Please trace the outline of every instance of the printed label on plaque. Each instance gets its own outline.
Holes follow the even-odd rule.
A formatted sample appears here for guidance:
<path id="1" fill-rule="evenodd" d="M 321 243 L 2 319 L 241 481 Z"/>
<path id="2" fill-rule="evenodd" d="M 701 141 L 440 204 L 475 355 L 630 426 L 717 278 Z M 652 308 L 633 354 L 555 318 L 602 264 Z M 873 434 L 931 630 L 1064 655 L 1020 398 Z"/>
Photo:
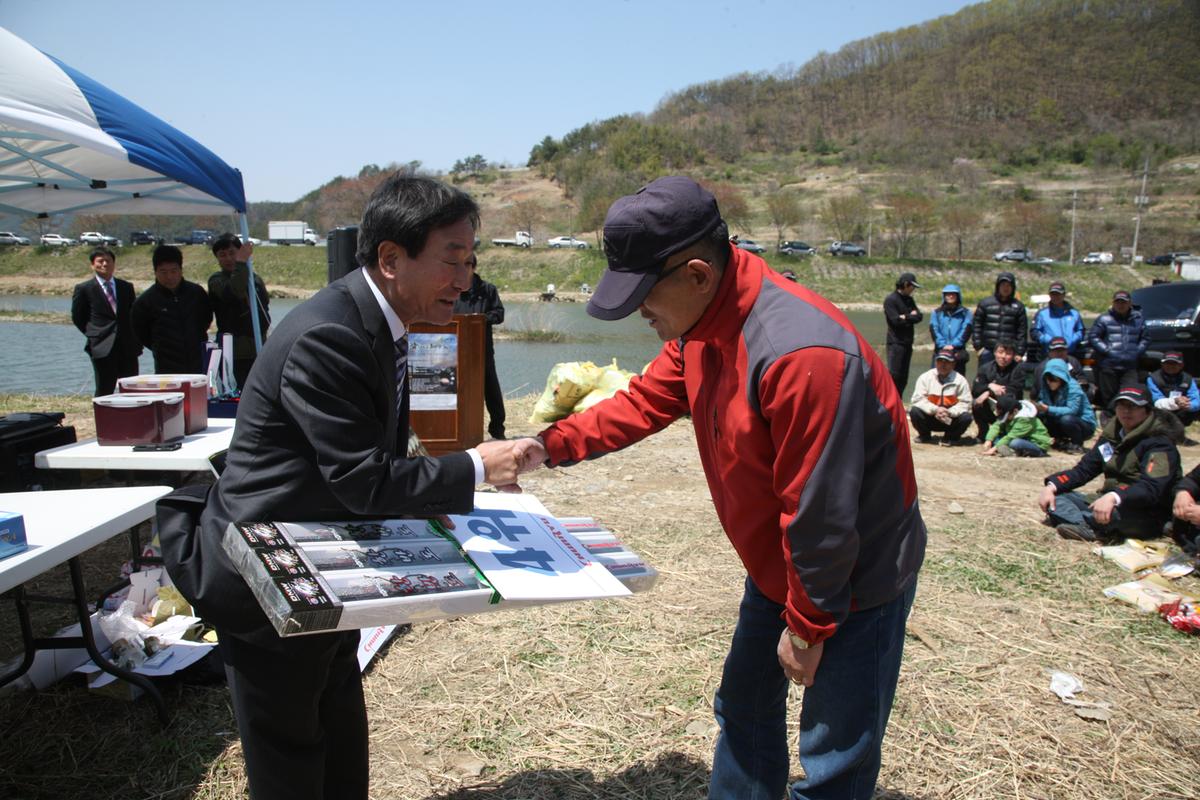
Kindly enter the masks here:
<path id="1" fill-rule="evenodd" d="M 457 408 L 458 334 L 444 333 L 409 333 L 409 369 L 410 411 L 453 410 Z"/>

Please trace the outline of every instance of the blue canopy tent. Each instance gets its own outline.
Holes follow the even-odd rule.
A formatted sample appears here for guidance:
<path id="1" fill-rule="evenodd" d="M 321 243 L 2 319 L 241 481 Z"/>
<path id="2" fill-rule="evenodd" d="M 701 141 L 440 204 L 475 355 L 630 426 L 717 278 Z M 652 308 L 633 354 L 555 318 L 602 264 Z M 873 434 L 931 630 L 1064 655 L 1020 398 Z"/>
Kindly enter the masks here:
<path id="1" fill-rule="evenodd" d="M 0 212 L 46 218 L 54 214 L 86 211 L 90 213 L 188 215 L 238 214 L 242 238 L 249 237 L 242 174 L 191 138 L 96 81 L 35 48 L 7 30 L 0 28 Z M 258 313 L 251 314 L 256 349 L 262 347 Z M 253 266 L 249 269 L 249 297 L 255 297 Z"/>

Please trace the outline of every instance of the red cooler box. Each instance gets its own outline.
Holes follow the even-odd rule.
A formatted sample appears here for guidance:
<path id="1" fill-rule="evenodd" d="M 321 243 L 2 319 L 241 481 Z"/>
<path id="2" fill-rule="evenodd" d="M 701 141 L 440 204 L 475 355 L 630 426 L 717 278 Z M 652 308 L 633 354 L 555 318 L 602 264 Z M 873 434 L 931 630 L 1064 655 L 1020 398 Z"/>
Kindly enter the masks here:
<path id="1" fill-rule="evenodd" d="M 184 393 L 185 434 L 192 434 L 204 431 L 208 425 L 208 380 L 206 375 L 198 374 L 151 374 L 120 378 L 117 385 L 119 393 L 141 393 L 180 392 Z"/>
<path id="2" fill-rule="evenodd" d="M 184 411 L 185 394 L 180 392 L 131 393 L 100 396 L 93 399 L 97 436 L 100 445 L 123 445 L 158 444 L 182 438 L 185 432 Z"/>

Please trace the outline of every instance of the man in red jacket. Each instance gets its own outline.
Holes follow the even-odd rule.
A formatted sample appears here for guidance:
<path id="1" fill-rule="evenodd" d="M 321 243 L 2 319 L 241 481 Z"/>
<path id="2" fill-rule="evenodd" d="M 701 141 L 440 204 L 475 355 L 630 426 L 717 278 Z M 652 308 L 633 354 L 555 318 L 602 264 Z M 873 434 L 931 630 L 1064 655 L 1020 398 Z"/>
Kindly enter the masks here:
<path id="1" fill-rule="evenodd" d="M 731 246 L 713 194 L 686 177 L 660 178 L 610 207 L 603 232 L 608 266 L 587 306 L 590 315 L 612 321 L 638 311 L 665 343 L 658 357 L 622 392 L 543 431 L 523 466 L 566 465 L 621 449 L 690 415 L 716 512 L 748 573 L 737 624 L 714 705 L 719 730 L 709 794 L 711 798 L 781 797 L 790 771 L 786 730 L 788 681 L 806 687 L 800 721 L 800 760 L 808 777 L 792 786 L 792 798 L 870 798 L 877 778 L 881 745 L 898 677 L 906 622 L 927 537 L 919 509 L 904 407 L 884 363 L 836 307 L 801 285 L 782 278 L 759 257 Z"/>

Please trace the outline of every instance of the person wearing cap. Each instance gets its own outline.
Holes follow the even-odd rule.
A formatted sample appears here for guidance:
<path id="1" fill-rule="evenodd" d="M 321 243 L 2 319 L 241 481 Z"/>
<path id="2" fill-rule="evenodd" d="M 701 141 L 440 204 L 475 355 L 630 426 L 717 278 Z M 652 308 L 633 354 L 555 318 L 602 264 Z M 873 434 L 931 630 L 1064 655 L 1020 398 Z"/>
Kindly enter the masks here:
<path id="1" fill-rule="evenodd" d="M 1183 356 L 1180 351 L 1168 351 L 1162 356 L 1160 368 L 1149 375 L 1146 384 L 1154 404 L 1155 408 L 1171 412 L 1185 428 L 1200 417 L 1200 390 L 1195 379 L 1184 370 Z M 1185 444 L 1195 444 L 1189 440 Z"/>
<path id="2" fill-rule="evenodd" d="M 942 290 L 942 304 L 931 314 L 930 334 L 934 344 L 934 350 L 931 360 L 931 367 L 935 365 L 937 352 L 947 346 L 954 347 L 956 353 L 955 370 L 961 374 L 965 374 L 965 367 L 969 360 L 967 342 L 971 339 L 973 328 L 972 314 L 961 302 L 962 295 L 960 287 L 955 283 L 945 284 Z"/>
<path id="3" fill-rule="evenodd" d="M 1096 421 L 1092 406 L 1082 387 L 1071 375 L 1066 360 L 1050 359 L 1042 363 L 1043 369 L 1039 384 L 1035 384 L 1035 404 L 1043 421 L 1054 440 L 1052 446 L 1065 452 L 1075 454 L 1084 452 L 1083 444 L 1095 431 Z"/>
<path id="4" fill-rule="evenodd" d="M 1034 457 L 1045 457 L 1051 444 L 1051 437 L 1038 416 L 1037 408 L 1030 400 L 1019 400 L 1013 395 L 1007 394 L 999 397 L 996 403 L 997 418 L 983 437 L 984 442 L 983 455 Z"/>
<path id="5" fill-rule="evenodd" d="M 1172 489 L 1182 476 L 1178 451 L 1169 437 L 1170 426 L 1163 420 L 1169 414 L 1155 409 L 1151 404 L 1149 391 L 1141 384 L 1130 384 L 1118 390 L 1114 397 L 1115 417 L 1104 426 L 1096 443 L 1073 468 L 1047 476 L 1037 502 L 1062 538 L 1090 541 L 1114 541 L 1126 538 L 1151 539 L 1162 536 L 1165 523 L 1171 519 L 1173 495 Z M 1100 492 L 1087 495 L 1073 491 L 1102 475 L 1104 482 Z"/>
<path id="6" fill-rule="evenodd" d="M 886 345 L 888 369 L 895 383 L 897 391 L 902 395 L 907 386 L 913 346 L 915 326 L 923 319 L 923 314 L 917 307 L 912 295 L 915 289 L 921 288 L 912 272 L 905 272 L 900 275 L 895 284 L 895 290 L 884 299 L 883 306 L 887 327 Z"/>
<path id="7" fill-rule="evenodd" d="M 1078 358 L 1069 354 L 1067 342 L 1063 337 L 1055 337 L 1048 343 L 1046 357 L 1034 367 L 1031 393 L 1031 397 L 1036 399 L 1042 384 L 1042 378 L 1047 363 L 1054 358 L 1066 362 L 1069 374 L 1080 386 L 1089 398 L 1094 388 L 1089 386 L 1081 363 Z"/>
<path id="8" fill-rule="evenodd" d="M 881 745 L 898 678 L 907 613 L 912 602 L 926 542 L 903 406 L 893 380 L 874 349 L 831 302 L 775 273 L 760 257 L 730 246 L 714 195 L 687 177 L 663 177 L 611 205 L 604 225 L 604 248 L 608 264 L 586 309 L 591 316 L 614 321 L 637 311 L 665 344 L 659 354 L 625 390 L 542 431 L 540 454 L 529 448 L 526 467 L 574 464 L 630 445 L 690 416 L 716 513 L 747 571 L 739 617 L 713 706 L 719 728 L 709 788 L 709 798 L 782 797 L 790 771 L 787 732 L 788 681 L 805 686 L 798 755 L 808 778 L 792 786 L 792 796 L 869 797 L 879 772 Z"/>
<path id="9" fill-rule="evenodd" d="M 1066 299 L 1066 288 L 1062 281 L 1053 281 L 1049 287 L 1050 304 L 1038 310 L 1034 317 L 1032 337 L 1038 344 L 1041 359 L 1048 357 L 1050 341 L 1061 337 L 1066 343 L 1068 352 L 1074 354 L 1085 337 L 1085 330 L 1080 313 Z"/>
<path id="10" fill-rule="evenodd" d="M 1017 348 L 1016 360 L 1021 361 L 1026 353 L 1028 329 L 1027 311 L 1024 305 L 1016 296 L 1016 278 L 1012 272 L 1000 272 L 997 277 L 993 294 L 982 299 L 974 311 L 972 341 L 981 365 L 991 360 L 996 343 L 1003 339 L 1013 341 Z"/>
<path id="11" fill-rule="evenodd" d="M 1149 334 L 1140 311 L 1132 307 L 1131 296 L 1128 291 L 1120 290 L 1114 293 L 1111 309 L 1098 317 L 1088 331 L 1088 342 L 1096 356 L 1097 401 L 1102 411 L 1102 419 L 1107 420 L 1113 398 L 1121 386 L 1134 383 L 1143 383 L 1138 371 L 1138 362 L 1149 346 Z"/>
<path id="12" fill-rule="evenodd" d="M 918 434 L 918 443 L 929 444 L 933 442 L 932 432 L 945 432 L 941 444 L 951 446 L 962 442 L 962 437 L 972 421 L 972 400 L 971 389 L 965 378 L 954 369 L 956 354 L 954 347 L 948 346 L 937 351 L 935 358 L 935 366 L 918 377 L 912 395 L 909 416 Z"/>
<path id="13" fill-rule="evenodd" d="M 505 439 L 506 414 L 503 394 L 496 369 L 493 331 L 493 327 L 503 323 L 505 311 L 496 287 L 477 274 L 477 255 L 473 252 L 467 261 L 471 269 L 471 282 L 469 288 L 461 293 L 454 307 L 454 314 L 480 314 L 484 316 L 484 398 L 489 420 L 487 429 L 491 438 L 499 440 Z"/>
<path id="14" fill-rule="evenodd" d="M 1000 397 L 1010 395 L 1020 400 L 1023 396 L 1027 370 L 1026 365 L 1015 360 L 1016 352 L 1015 343 L 1007 340 L 1000 340 L 995 346 L 993 360 L 980 365 L 972 385 L 973 404 L 972 415 L 977 425 L 978 437 L 983 440 L 988 429 L 997 418 L 993 407 Z"/>

